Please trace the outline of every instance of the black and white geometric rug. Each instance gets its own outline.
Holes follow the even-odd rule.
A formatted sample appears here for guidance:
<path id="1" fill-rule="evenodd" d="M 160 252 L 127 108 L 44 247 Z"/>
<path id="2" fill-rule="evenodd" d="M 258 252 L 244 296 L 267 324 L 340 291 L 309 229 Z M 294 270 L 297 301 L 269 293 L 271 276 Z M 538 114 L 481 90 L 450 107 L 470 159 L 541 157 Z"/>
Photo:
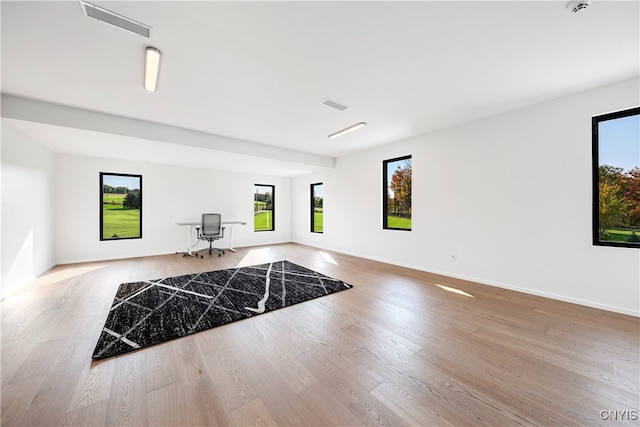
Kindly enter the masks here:
<path id="1" fill-rule="evenodd" d="M 92 359 L 102 359 L 173 339 L 228 323 L 347 289 L 353 286 L 287 261 L 279 261 L 266 264 L 130 283 L 120 285 L 93 354 Z"/>

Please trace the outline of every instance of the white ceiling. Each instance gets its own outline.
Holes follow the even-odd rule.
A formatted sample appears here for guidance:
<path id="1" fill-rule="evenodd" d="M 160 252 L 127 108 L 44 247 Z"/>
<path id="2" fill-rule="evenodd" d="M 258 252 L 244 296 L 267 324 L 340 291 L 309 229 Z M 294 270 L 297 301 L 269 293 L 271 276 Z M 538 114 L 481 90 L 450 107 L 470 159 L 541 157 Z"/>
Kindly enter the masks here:
<path id="1" fill-rule="evenodd" d="M 438 129 L 640 75 L 640 2 L 595 0 L 587 10 L 577 14 L 569 13 L 566 1 L 516 1 L 328 2 L 96 1 L 92 3 L 153 27 L 150 40 L 84 16 L 78 1 L 1 1 L 2 93 L 156 123 L 323 156 L 337 157 Z M 55 151 L 97 155 L 100 144 L 122 144 L 139 147 L 125 154 L 128 159 L 201 166 L 207 147 L 200 147 L 202 156 L 195 155 L 188 144 L 157 142 L 158 152 L 170 153 L 156 158 L 148 156 L 155 141 L 121 136 L 100 137 L 92 131 L 32 122 L 23 116 L 19 128 Z M 163 52 L 158 92 L 149 94 L 142 88 L 143 46 L 152 44 Z M 294 175 L 318 170 L 317 166 L 268 160 L 279 175 Z M 327 135 L 364 120 L 367 127 L 332 141 Z M 342 112 L 319 104 L 325 97 L 350 105 Z M 235 159 L 234 169 L 256 171 L 255 160 L 246 162 Z M 236 157 L 231 143 L 222 155 Z M 92 138 L 93 144 L 77 144 L 82 138 Z M 209 154 L 221 154 L 215 146 Z"/>

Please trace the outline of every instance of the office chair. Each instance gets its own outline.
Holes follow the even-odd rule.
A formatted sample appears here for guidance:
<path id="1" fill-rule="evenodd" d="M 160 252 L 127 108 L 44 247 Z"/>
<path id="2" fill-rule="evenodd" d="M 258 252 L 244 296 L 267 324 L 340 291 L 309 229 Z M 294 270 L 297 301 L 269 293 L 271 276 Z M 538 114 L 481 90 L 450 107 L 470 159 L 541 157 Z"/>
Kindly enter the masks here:
<path id="1" fill-rule="evenodd" d="M 217 248 L 213 248 L 212 245 L 213 241 L 220 239 L 224 237 L 224 229 L 221 225 L 221 214 L 215 213 L 203 213 L 201 221 L 201 227 L 196 227 L 199 240 L 205 240 L 209 242 L 209 248 L 198 251 L 196 254 L 200 252 L 208 251 L 209 255 L 212 255 L 213 251 L 217 251 L 219 257 L 220 256 L 225 253 L 223 249 Z M 200 256 L 203 258 L 204 254 Z"/>

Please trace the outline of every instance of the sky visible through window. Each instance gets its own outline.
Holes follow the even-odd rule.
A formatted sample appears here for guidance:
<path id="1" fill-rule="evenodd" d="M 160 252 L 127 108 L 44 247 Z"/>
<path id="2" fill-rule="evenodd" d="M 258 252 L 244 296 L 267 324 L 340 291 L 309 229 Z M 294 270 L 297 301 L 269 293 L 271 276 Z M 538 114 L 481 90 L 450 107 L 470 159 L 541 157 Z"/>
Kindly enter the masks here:
<path id="1" fill-rule="evenodd" d="M 255 193 L 260 194 L 267 194 L 272 192 L 272 187 L 270 186 L 264 186 L 256 185 L 255 188 Z"/>
<path id="2" fill-rule="evenodd" d="M 140 178 L 138 177 L 123 176 L 115 175 L 107 175 L 106 173 L 103 177 L 103 184 L 108 185 L 114 187 L 122 187 L 130 189 L 128 190 L 140 189 Z"/>
<path id="3" fill-rule="evenodd" d="M 640 166 L 640 115 L 635 115 L 616 119 L 603 121 L 599 123 L 598 136 L 600 144 L 598 156 L 600 165 L 608 165 L 616 167 L 620 167 L 627 171 Z"/>

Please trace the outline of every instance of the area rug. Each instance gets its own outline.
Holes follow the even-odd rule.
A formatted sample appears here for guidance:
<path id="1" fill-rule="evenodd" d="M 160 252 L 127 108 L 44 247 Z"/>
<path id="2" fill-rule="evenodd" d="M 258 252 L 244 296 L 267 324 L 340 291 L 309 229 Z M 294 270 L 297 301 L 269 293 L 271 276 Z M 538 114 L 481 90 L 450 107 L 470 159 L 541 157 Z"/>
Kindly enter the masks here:
<path id="1" fill-rule="evenodd" d="M 348 284 L 285 260 L 266 264 L 130 283 L 123 283 L 119 287 L 93 354 L 92 359 L 101 359 L 124 353 L 281 308 L 351 288 Z"/>

